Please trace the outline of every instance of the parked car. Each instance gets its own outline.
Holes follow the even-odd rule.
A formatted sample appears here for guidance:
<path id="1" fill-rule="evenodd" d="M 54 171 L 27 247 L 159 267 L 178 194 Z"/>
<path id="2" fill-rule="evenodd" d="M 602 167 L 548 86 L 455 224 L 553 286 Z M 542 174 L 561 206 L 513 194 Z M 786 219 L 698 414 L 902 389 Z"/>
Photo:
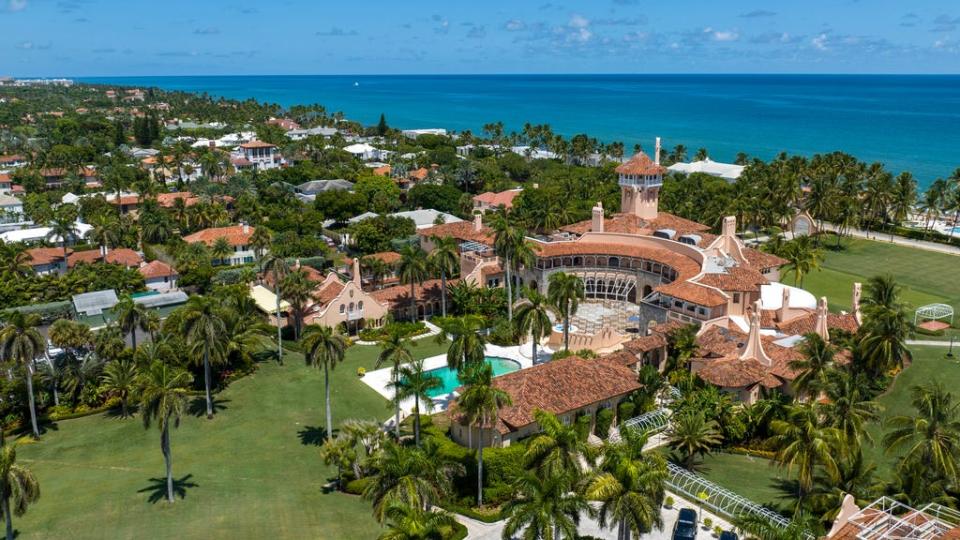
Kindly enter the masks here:
<path id="1" fill-rule="evenodd" d="M 735 533 L 731 531 L 722 531 L 719 537 L 719 540 L 738 540 L 738 535 Z"/>
<path id="2" fill-rule="evenodd" d="M 687 508 L 680 509 L 678 518 L 674 526 L 672 536 L 672 540 L 695 540 L 697 535 L 697 514 L 693 509 Z"/>

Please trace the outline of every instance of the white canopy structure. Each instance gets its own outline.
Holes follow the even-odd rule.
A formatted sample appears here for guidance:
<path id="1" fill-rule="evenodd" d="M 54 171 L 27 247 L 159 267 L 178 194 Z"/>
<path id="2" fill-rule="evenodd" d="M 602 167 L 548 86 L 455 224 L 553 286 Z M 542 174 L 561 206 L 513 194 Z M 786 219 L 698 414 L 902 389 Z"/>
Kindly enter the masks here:
<path id="1" fill-rule="evenodd" d="M 953 324 L 954 310 L 950 305 L 937 303 L 923 306 L 916 310 L 914 324 L 917 324 L 918 320 L 939 320 L 949 318 L 951 326 Z"/>

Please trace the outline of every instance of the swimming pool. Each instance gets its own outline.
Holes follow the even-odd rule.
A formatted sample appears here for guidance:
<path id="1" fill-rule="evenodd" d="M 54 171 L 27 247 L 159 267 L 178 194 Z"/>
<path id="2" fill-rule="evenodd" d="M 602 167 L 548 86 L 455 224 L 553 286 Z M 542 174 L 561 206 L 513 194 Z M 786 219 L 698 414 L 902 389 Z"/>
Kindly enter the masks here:
<path id="1" fill-rule="evenodd" d="M 428 395 L 433 398 L 452 393 L 457 388 L 462 385 L 458 379 L 457 372 L 444 365 L 444 367 L 433 369 L 428 371 L 429 374 L 439 377 L 441 381 L 441 386 L 429 391 Z M 521 366 L 518 362 L 510 359 L 499 357 L 489 357 L 485 357 L 485 362 L 493 367 L 493 376 L 501 375 L 519 370 Z"/>

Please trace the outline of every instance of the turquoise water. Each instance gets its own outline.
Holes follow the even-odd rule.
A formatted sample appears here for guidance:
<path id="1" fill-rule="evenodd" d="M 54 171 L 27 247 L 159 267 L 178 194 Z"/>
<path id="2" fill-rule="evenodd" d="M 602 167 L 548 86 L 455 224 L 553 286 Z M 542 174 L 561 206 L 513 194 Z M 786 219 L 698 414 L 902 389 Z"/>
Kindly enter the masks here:
<path id="1" fill-rule="evenodd" d="M 445 367 L 430 370 L 427 372 L 440 378 L 442 382 L 441 386 L 429 392 L 428 395 L 433 398 L 448 394 L 452 392 L 461 385 L 457 375 L 457 371 L 445 366 Z M 520 370 L 520 364 L 514 360 L 498 357 L 485 357 L 485 362 L 492 366 L 494 376 L 502 375 Z"/>
<path id="2" fill-rule="evenodd" d="M 383 112 L 391 126 L 406 128 L 443 127 L 456 130 L 470 129 L 479 133 L 484 123 L 503 121 L 508 130 L 520 130 L 524 122 L 551 124 L 555 132 L 568 136 L 584 132 L 603 141 L 624 141 L 630 150 L 635 142 L 650 150 L 655 136 L 661 136 L 668 148 L 682 142 L 692 155 L 698 147 L 706 147 L 714 160 L 731 162 L 739 150 L 767 160 L 782 151 L 803 155 L 843 150 L 865 161 L 883 161 L 891 171 L 911 170 L 923 185 L 948 174 L 960 164 L 955 142 L 960 113 L 960 76 L 867 75 L 638 75 L 230 76 L 133 77 L 87 78 L 82 81 L 159 87 L 241 99 L 254 98 L 287 106 L 299 103 L 321 103 L 332 111 L 342 111 L 349 118 L 373 125 Z"/>

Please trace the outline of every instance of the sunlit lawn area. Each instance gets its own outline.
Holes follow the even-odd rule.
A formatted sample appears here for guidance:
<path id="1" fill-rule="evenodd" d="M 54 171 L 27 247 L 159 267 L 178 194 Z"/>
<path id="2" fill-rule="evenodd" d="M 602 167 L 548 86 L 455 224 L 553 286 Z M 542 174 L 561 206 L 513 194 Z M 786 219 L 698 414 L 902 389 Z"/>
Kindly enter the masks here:
<path id="1" fill-rule="evenodd" d="M 791 491 L 795 486 L 786 471 L 773 462 L 763 458 L 738 454 L 716 453 L 707 456 L 697 467 L 697 472 L 713 482 L 755 502 L 776 509 L 784 509 L 792 504 L 793 496 Z"/>
<path id="2" fill-rule="evenodd" d="M 322 371 L 306 367 L 300 355 L 292 352 L 283 366 L 265 364 L 253 375 L 237 381 L 216 397 L 221 410 L 213 420 L 190 415 L 172 434 L 173 467 L 183 495 L 172 505 L 152 500 L 162 497 L 163 464 L 157 428 L 145 429 L 138 418 L 123 420 L 102 415 L 60 422 L 37 443 L 22 446 L 18 458 L 36 473 L 43 493 L 39 502 L 23 517 L 14 520 L 22 538 L 163 538 L 374 538 L 381 528 L 372 518 L 369 503 L 353 496 L 323 492 L 323 487 L 335 474 L 334 468 L 323 466 L 318 450 L 324 414 Z M 389 403 L 362 382 L 356 374 L 357 367 L 373 368 L 378 348 L 357 346 L 349 349 L 346 361 L 333 372 L 332 388 L 335 423 L 347 418 L 386 419 L 390 414 Z M 413 351 L 419 358 L 442 353 L 446 348 L 429 339 L 420 341 Z"/>

